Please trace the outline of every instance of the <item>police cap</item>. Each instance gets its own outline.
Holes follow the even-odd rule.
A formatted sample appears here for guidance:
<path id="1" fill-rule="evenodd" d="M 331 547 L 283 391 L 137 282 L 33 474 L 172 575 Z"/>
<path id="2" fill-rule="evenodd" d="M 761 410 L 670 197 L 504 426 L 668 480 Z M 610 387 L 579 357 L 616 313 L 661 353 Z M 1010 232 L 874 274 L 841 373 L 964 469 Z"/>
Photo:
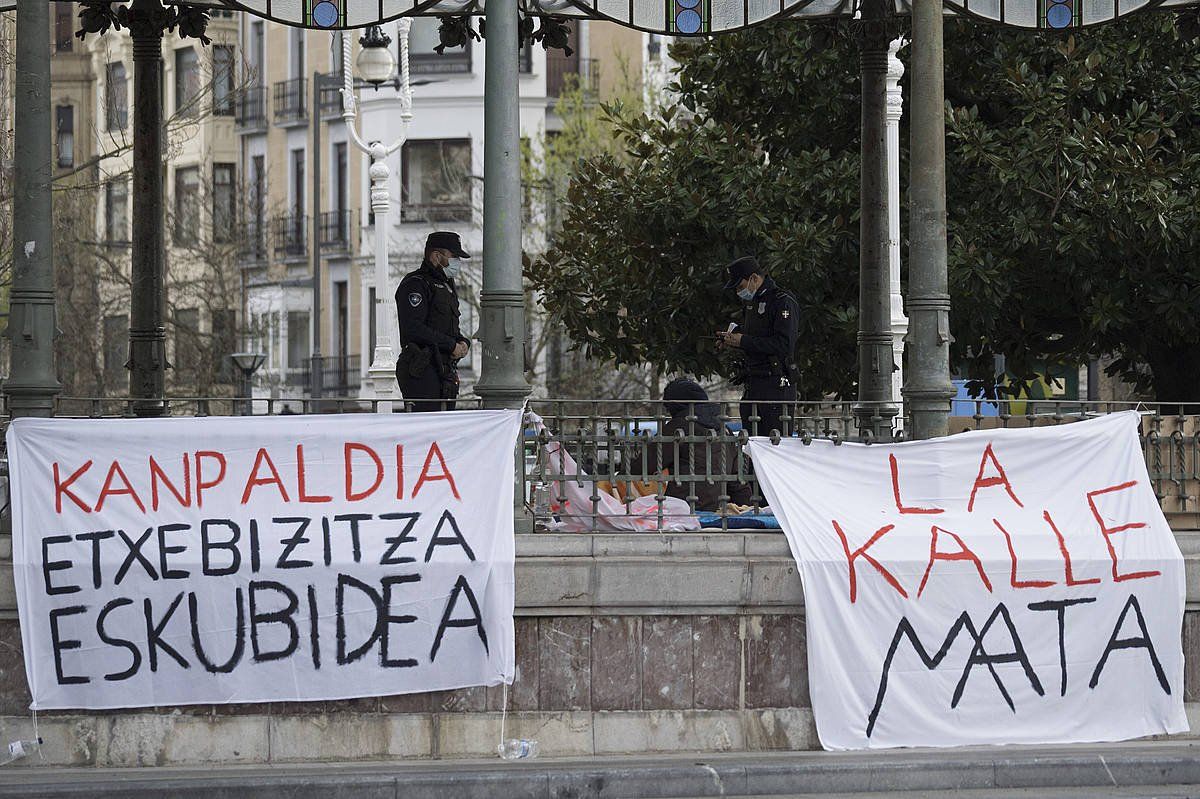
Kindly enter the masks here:
<path id="1" fill-rule="evenodd" d="M 462 247 L 459 234 L 447 231 L 438 231 L 430 234 L 427 238 L 425 246 L 426 253 L 432 249 L 444 249 L 450 251 L 455 257 L 464 258 L 469 258 L 471 257 Z"/>
<path id="2" fill-rule="evenodd" d="M 728 275 L 728 280 L 723 287 L 726 290 L 735 288 L 741 281 L 756 273 L 763 274 L 756 259 L 751 256 L 744 256 L 730 263 L 726 268 Z"/>

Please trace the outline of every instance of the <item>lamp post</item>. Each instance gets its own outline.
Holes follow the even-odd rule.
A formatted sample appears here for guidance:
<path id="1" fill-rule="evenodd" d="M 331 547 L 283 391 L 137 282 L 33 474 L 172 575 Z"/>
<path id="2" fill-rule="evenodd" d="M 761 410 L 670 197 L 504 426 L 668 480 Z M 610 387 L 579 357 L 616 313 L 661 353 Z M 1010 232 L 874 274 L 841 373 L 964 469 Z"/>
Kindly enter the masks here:
<path id="1" fill-rule="evenodd" d="M 262 365 L 266 359 L 266 355 L 260 352 L 237 352 L 230 356 L 233 362 L 242 374 L 243 382 L 243 390 L 239 392 L 242 396 L 246 397 L 246 403 L 240 415 L 251 415 L 253 408 L 253 398 L 251 394 L 251 377 Z"/>
<path id="2" fill-rule="evenodd" d="M 908 321 L 904 308 L 900 274 L 901 269 L 900 252 L 901 241 L 899 176 L 900 154 L 899 126 L 903 111 L 903 96 L 899 82 L 905 71 L 898 54 L 909 43 L 902 36 L 891 42 L 888 49 L 886 124 L 887 144 L 888 228 L 891 324 L 893 357 L 896 368 L 892 376 L 892 402 L 898 401 L 902 397 L 903 377 L 903 360 Z M 894 428 L 898 431 L 903 429 L 903 416 L 895 418 Z"/>
<path id="3" fill-rule="evenodd" d="M 375 330 L 376 344 L 368 374 L 377 403 L 376 412 L 391 413 L 395 385 L 395 356 L 392 343 L 391 305 L 387 302 L 388 272 L 388 234 L 390 219 L 390 170 L 386 159 L 404 144 L 412 117 L 412 101 L 408 62 L 408 36 L 412 20 L 403 18 L 397 21 L 397 30 L 400 41 L 400 75 L 398 88 L 401 105 L 400 137 L 388 146 L 379 141 L 365 142 L 355 127 L 356 108 L 348 47 L 343 47 L 343 118 L 350 137 L 357 147 L 370 156 L 371 202 L 375 228 L 374 276 L 375 294 Z M 360 78 L 377 87 L 391 79 L 396 65 L 389 48 L 391 41 L 378 26 L 371 26 L 360 40 L 361 48 L 357 61 Z"/>

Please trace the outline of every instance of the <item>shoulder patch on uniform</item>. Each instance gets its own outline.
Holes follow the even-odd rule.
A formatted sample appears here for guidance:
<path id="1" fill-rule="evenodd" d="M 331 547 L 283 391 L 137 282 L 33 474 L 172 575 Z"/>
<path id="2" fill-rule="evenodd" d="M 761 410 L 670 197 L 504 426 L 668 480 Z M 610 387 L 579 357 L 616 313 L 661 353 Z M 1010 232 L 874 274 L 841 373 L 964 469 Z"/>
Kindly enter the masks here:
<path id="1" fill-rule="evenodd" d="M 421 293 L 417 292 L 413 292 L 408 295 L 408 299 L 411 306 L 416 307 L 420 305 L 423 301 L 423 297 Z"/>

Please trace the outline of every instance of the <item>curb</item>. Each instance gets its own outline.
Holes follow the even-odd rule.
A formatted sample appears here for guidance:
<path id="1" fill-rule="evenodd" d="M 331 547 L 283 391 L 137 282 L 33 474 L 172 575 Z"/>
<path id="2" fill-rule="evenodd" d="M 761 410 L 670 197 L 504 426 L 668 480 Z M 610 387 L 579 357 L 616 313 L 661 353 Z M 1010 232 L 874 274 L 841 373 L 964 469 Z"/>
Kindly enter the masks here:
<path id="1" fill-rule="evenodd" d="M 0 798 L 47 799 L 54 797 L 112 799 L 158 799 L 163 796 L 197 799 L 474 799 L 607 799 L 611 797 L 666 797 L 767 796 L 790 794 L 915 792 L 993 789 L 1089 787 L 1103 788 L 1200 784 L 1200 747 L 1158 744 L 1117 747 L 1040 750 L 1036 748 L 993 748 L 983 751 L 946 751 L 914 750 L 878 753 L 782 753 L 768 756 L 696 755 L 689 758 L 612 758 L 584 761 L 525 761 L 511 764 L 488 761 L 454 761 L 393 764 L 304 764 L 289 768 L 145 769 L 30 769 L 0 772 Z"/>

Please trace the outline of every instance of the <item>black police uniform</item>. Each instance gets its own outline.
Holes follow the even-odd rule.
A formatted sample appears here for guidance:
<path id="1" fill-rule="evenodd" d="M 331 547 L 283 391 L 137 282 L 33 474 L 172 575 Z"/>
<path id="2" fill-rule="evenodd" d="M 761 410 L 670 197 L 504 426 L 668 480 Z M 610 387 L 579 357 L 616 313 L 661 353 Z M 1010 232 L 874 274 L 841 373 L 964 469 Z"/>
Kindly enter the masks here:
<path id="1" fill-rule="evenodd" d="M 740 347 L 744 354 L 744 368 L 745 388 L 740 407 L 740 415 L 744 428 L 752 435 L 769 435 L 773 429 L 787 435 L 792 431 L 782 424 L 783 403 L 792 403 L 796 400 L 794 352 L 798 333 L 798 304 L 793 295 L 781 288 L 769 277 L 764 277 L 763 283 L 746 309 L 744 322 L 736 331 L 742 334 Z M 751 419 L 758 416 L 757 423 Z"/>
<path id="2" fill-rule="evenodd" d="M 459 301 L 454 283 L 443 271 L 425 260 L 419 269 L 407 275 L 401 282 L 396 293 L 399 338 L 402 348 L 396 367 L 397 379 L 402 395 L 413 402 L 413 411 L 453 410 L 459 387 L 456 363 L 451 354 L 457 343 L 469 341 L 461 333 L 459 326 Z"/>

